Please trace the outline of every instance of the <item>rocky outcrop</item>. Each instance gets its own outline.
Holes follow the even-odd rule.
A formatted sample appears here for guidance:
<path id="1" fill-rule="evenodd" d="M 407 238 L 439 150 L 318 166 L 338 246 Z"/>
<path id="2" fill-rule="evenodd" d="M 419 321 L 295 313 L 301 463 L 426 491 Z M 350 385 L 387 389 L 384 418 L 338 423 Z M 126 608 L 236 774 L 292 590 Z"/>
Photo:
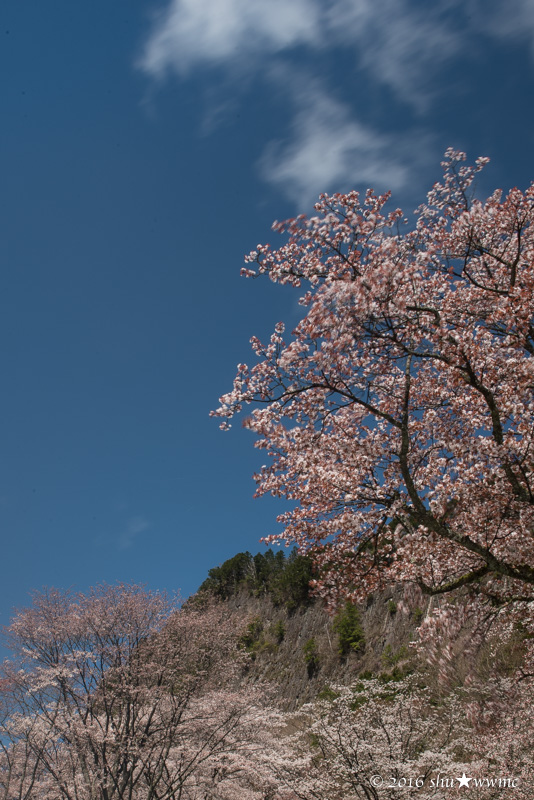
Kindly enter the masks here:
<path id="1" fill-rule="evenodd" d="M 335 619 L 326 612 L 321 601 L 315 600 L 290 612 L 283 606 L 275 605 L 268 593 L 255 597 L 242 589 L 224 601 L 230 613 L 236 612 L 246 615 L 248 622 L 243 634 L 243 643 L 252 658 L 244 679 L 251 682 L 266 681 L 273 685 L 276 699 L 288 709 L 294 709 L 302 703 L 313 699 L 332 684 L 350 684 L 363 674 L 381 675 L 385 680 L 409 669 L 415 654 L 409 643 L 416 637 L 416 628 L 426 612 L 422 609 L 410 613 L 403 605 L 400 589 L 369 597 L 366 608 L 359 608 L 359 624 L 364 635 L 358 638 L 355 647 L 341 649 L 339 627 Z"/>

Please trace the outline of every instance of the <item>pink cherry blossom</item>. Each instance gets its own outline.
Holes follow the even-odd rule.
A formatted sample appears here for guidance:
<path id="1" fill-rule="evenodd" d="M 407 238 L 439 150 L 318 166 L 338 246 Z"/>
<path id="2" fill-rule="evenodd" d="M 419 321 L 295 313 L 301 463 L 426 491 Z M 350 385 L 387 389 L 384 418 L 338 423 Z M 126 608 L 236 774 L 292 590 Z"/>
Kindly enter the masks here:
<path id="1" fill-rule="evenodd" d="M 246 274 L 267 275 L 275 282 L 305 288 L 300 301 L 305 314 L 289 336 L 278 323 L 268 344 L 252 338 L 255 363 L 240 366 L 233 388 L 214 413 L 224 425 L 246 406 L 245 426 L 257 435 L 256 447 L 266 451 L 270 462 L 256 474 L 257 495 L 268 494 L 293 501 L 294 507 L 278 517 L 285 531 L 266 540 L 284 540 L 313 555 L 317 570 L 315 589 L 331 606 L 348 597 L 359 600 L 378 587 L 401 582 L 417 584 L 427 594 L 445 594 L 460 586 L 508 607 L 530 609 L 534 596 L 534 188 L 496 192 L 483 203 L 474 196 L 472 180 L 488 159 L 478 159 L 474 168 L 466 166 L 464 153 L 446 151 L 443 181 L 435 184 L 410 227 L 400 209 L 386 210 L 389 194 L 378 196 L 369 190 L 362 200 L 357 192 L 321 196 L 314 217 L 299 216 L 273 226 L 286 240 L 278 249 L 259 245 L 249 256 Z"/>

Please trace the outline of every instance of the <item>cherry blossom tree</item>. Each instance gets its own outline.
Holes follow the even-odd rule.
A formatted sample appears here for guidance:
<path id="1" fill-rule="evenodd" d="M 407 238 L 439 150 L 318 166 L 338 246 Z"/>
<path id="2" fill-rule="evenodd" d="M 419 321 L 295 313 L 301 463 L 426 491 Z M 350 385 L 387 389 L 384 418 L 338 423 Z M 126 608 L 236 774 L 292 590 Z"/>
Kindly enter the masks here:
<path id="1" fill-rule="evenodd" d="M 190 604 L 179 610 L 175 601 L 136 586 L 100 587 L 85 595 L 52 590 L 35 596 L 33 606 L 18 612 L 7 631 L 16 658 L 3 666 L 3 711 L 0 723 L 0 782 L 5 798 L 57 800 L 163 800 L 208 798 L 213 795 L 222 800 L 261 798 L 273 779 L 253 761 L 257 750 L 266 751 L 275 744 L 276 714 L 266 709 L 260 689 L 241 690 L 236 683 L 246 655 L 237 649 L 240 623 L 234 616 L 231 623 L 223 606 Z"/>
<path id="2" fill-rule="evenodd" d="M 503 795 L 503 789 L 513 790 L 513 797 L 530 800 L 532 792 L 532 759 L 533 733 L 531 703 L 527 700 L 528 694 L 506 685 L 506 681 L 497 682 L 492 688 L 496 694 L 491 701 L 495 712 L 495 699 L 508 698 L 508 714 L 494 716 L 491 725 L 487 712 L 479 715 L 490 694 L 487 687 L 476 703 L 468 697 L 474 690 L 439 697 L 420 685 L 420 677 L 412 676 L 397 682 L 384 683 L 376 680 L 363 680 L 351 687 L 343 686 L 331 687 L 328 697 L 302 708 L 301 730 L 294 736 L 294 756 L 285 764 L 285 785 L 303 800 L 393 800 L 399 796 L 429 800 L 439 797 L 463 798 L 467 800 L 492 800 Z M 470 705 L 473 715 L 465 713 Z M 470 779 L 462 783 L 462 775 Z"/>
<path id="3" fill-rule="evenodd" d="M 2 681 L 0 685 L 0 796 L 1 800 L 29 800 L 38 793 L 38 789 L 42 784 L 42 765 L 40 760 L 29 743 L 33 737 L 35 720 L 21 720 L 16 709 L 16 705 L 11 702 L 10 684 L 6 681 Z"/>
<path id="4" fill-rule="evenodd" d="M 476 734 L 471 743 L 476 752 L 484 754 L 487 774 L 494 777 L 509 776 L 516 779 L 513 796 L 519 800 L 531 800 L 534 783 L 534 724 L 533 685 L 525 682 L 509 681 L 502 681 L 486 687 L 480 692 L 481 698 L 472 704 L 470 709 L 471 717 L 476 723 Z M 498 787 L 487 785 L 487 797 L 499 797 Z"/>
<path id="5" fill-rule="evenodd" d="M 303 798 L 317 800 L 324 797 L 351 800 L 383 800 L 397 797 L 400 791 L 403 796 L 426 798 L 425 783 L 430 794 L 430 776 L 438 770 L 448 772 L 454 763 L 453 741 L 459 737 L 459 712 L 456 704 L 444 704 L 440 711 L 428 705 L 427 691 L 415 688 L 408 679 L 388 686 L 373 680 L 364 680 L 352 687 L 332 687 L 328 698 L 304 707 L 301 712 L 309 717 L 309 728 L 300 734 L 301 752 L 307 748 L 309 753 L 309 764 L 303 779 L 300 762 L 297 762 L 297 774 L 293 780 L 295 789 Z"/>
<path id="6" fill-rule="evenodd" d="M 268 704 L 263 686 L 240 686 L 247 655 L 235 647 L 245 622 L 223 606 L 190 602 L 180 611 L 171 599 L 134 586 L 99 587 L 86 595 L 51 591 L 36 595 L 32 607 L 18 612 L 8 630 L 15 658 L 3 666 L 0 688 L 0 796 L 1 800 L 256 800 L 388 800 L 399 793 L 423 799 L 437 796 L 432 780 L 440 771 L 451 795 L 483 800 L 501 796 L 501 788 L 481 782 L 470 794 L 456 784 L 462 773 L 478 779 L 506 775 L 522 781 L 513 788 L 519 800 L 531 798 L 533 725 L 530 684 L 501 679 L 482 687 L 472 685 L 443 696 L 423 686 L 419 675 L 388 683 L 366 679 L 351 687 L 334 687 L 328 698 L 287 714 L 275 710 Z"/>
<path id="7" fill-rule="evenodd" d="M 244 425 L 258 435 L 256 446 L 267 451 L 270 461 L 256 476 L 258 495 L 268 493 L 295 501 L 295 508 L 279 516 L 285 532 L 268 540 L 282 539 L 313 555 L 318 572 L 314 588 L 332 605 L 348 597 L 358 601 L 385 583 L 412 582 L 429 594 L 445 594 L 462 587 L 529 616 L 534 592 L 534 184 L 524 192 L 513 188 L 505 197 L 497 190 L 484 203 L 474 197 L 473 180 L 488 159 L 478 159 L 474 168 L 464 165 L 465 154 L 449 150 L 445 156 L 443 181 L 434 185 L 411 227 L 399 209 L 386 210 L 389 194 L 377 196 L 370 189 L 362 200 L 357 191 L 320 197 L 314 217 L 302 216 L 273 226 L 288 239 L 278 250 L 261 244 L 249 256 L 245 276 L 268 276 L 273 282 L 306 288 L 300 300 L 304 316 L 287 339 L 280 322 L 267 345 L 253 338 L 255 365 L 240 364 L 232 391 L 222 397 L 216 416 L 222 417 L 222 427 L 245 406 L 252 406 Z"/>

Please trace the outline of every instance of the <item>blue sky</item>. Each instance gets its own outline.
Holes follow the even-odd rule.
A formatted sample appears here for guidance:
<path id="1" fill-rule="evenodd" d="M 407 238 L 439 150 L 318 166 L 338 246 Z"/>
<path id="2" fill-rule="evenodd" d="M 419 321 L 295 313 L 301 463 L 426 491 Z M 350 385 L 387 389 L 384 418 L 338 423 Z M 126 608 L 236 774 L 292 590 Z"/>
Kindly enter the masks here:
<path id="1" fill-rule="evenodd" d="M 310 209 L 319 192 L 371 187 L 394 190 L 394 202 L 410 213 L 439 174 L 439 159 L 449 145 L 493 159 L 478 185 L 482 195 L 496 187 L 527 186 L 534 177 L 534 6 L 530 0 L 207 0 L 94 0 L 90 3 L 3 0 L 0 25 L 1 123 L 1 278 L 0 511 L 3 565 L 0 587 L 0 625 L 8 622 L 12 607 L 27 604 L 29 589 L 51 585 L 84 589 L 99 582 L 134 581 L 191 594 L 212 567 L 244 548 L 256 553 L 260 536 L 276 532 L 275 515 L 282 507 L 272 499 L 253 500 L 252 472 L 262 464 L 251 434 L 238 428 L 224 435 L 207 413 L 230 387 L 237 362 L 248 360 L 250 335 L 268 336 L 276 320 L 296 321 L 297 299 L 291 290 L 239 278 L 243 255 L 260 242 L 275 241 L 270 222 Z"/>

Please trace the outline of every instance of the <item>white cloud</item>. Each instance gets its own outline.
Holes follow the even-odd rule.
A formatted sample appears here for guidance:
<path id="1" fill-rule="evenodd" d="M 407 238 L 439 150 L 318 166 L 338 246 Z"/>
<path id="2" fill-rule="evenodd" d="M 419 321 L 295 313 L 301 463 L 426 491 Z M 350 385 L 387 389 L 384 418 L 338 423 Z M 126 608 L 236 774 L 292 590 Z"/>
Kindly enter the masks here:
<path id="1" fill-rule="evenodd" d="M 530 40 L 533 57 L 534 55 L 534 3 L 530 0 L 509 0 L 504 4 L 495 0 L 470 0 L 469 5 L 473 18 L 476 19 L 477 28 L 496 38 L 518 40 L 525 39 Z"/>
<path id="2" fill-rule="evenodd" d="M 316 45 L 320 44 L 319 8 L 314 0 L 206 0 L 171 0 L 170 6 L 158 16 L 139 63 L 140 67 L 154 77 L 161 78 L 170 70 L 182 75 L 201 63 L 214 64 L 275 53 L 301 43 Z"/>
<path id="3" fill-rule="evenodd" d="M 464 43 L 464 36 L 459 26 L 451 23 L 449 10 L 458 4 L 458 0 L 442 0 L 438 3 L 427 3 L 423 8 L 415 9 L 409 0 L 335 0 L 331 5 L 327 14 L 327 24 L 332 45 L 343 44 L 348 47 L 353 46 L 359 63 L 365 70 L 370 81 L 386 85 L 402 100 L 422 110 L 436 90 L 430 83 L 446 62 L 460 52 Z"/>
<path id="4" fill-rule="evenodd" d="M 327 94 L 323 88 L 316 84 L 296 92 L 298 107 L 292 126 L 293 136 L 289 143 L 270 143 L 260 162 L 260 171 L 264 180 L 278 187 L 301 208 L 312 205 L 322 191 L 342 191 L 357 186 L 370 186 L 380 190 L 386 189 L 399 190 L 407 183 L 410 171 L 402 156 L 403 148 L 399 146 L 399 137 L 381 133 L 359 122 L 351 116 L 348 108 Z"/>
<path id="5" fill-rule="evenodd" d="M 136 537 L 151 527 L 151 523 L 146 519 L 140 516 L 135 516 L 130 518 L 125 529 L 121 534 L 118 541 L 118 546 L 120 550 L 124 550 L 130 548 L 134 543 Z"/>
<path id="6" fill-rule="evenodd" d="M 387 85 L 402 99 L 422 109 L 441 87 L 436 84 L 436 76 L 447 62 L 457 55 L 463 44 L 463 36 L 444 21 L 434 6 L 434 12 L 421 17 L 410 10 L 407 3 L 398 15 L 394 10 L 400 8 L 395 1 L 389 0 L 385 13 L 385 19 L 374 18 L 367 35 L 367 41 L 374 45 L 361 48 L 361 60 L 369 73 L 374 70 L 382 83 Z"/>
<path id="7" fill-rule="evenodd" d="M 154 25 L 138 64 L 147 74 L 158 79 L 173 71 L 182 76 L 199 65 L 265 68 L 266 60 L 297 46 L 303 46 L 312 52 L 346 47 L 354 51 L 355 58 L 366 71 L 370 81 L 386 84 L 403 99 L 420 107 L 429 93 L 428 80 L 446 60 L 458 52 L 462 44 L 462 35 L 450 25 L 445 12 L 460 0 L 444 0 L 416 12 L 407 0 L 351 0 L 268 0 L 171 0 L 170 4 L 155 18 Z"/>
<path id="8" fill-rule="evenodd" d="M 321 191 L 341 191 L 355 187 L 373 186 L 378 191 L 388 188 L 398 192 L 414 183 L 414 172 L 430 160 L 428 141 L 418 133 L 391 134 L 356 117 L 353 109 L 327 90 L 328 62 L 322 56 L 335 59 L 338 53 L 353 54 L 353 65 L 358 68 L 358 80 L 367 85 L 362 97 L 385 86 L 401 101 L 421 114 L 445 87 L 441 73 L 451 59 L 475 57 L 470 41 L 475 32 L 494 37 L 534 36 L 534 5 L 531 0 L 510 0 L 506 8 L 496 0 L 440 0 L 434 3 L 416 3 L 411 0 L 221 0 L 170 0 L 157 17 L 137 66 L 157 80 L 174 73 L 183 78 L 194 69 L 205 66 L 216 67 L 221 75 L 250 77 L 260 73 L 274 81 L 276 95 L 290 96 L 291 119 L 289 137 L 269 143 L 258 165 L 263 179 L 280 189 L 301 208 L 309 207 Z M 204 131 L 213 131 L 228 102 L 224 91 L 212 100 Z M 298 62 L 290 57 L 290 50 L 298 48 Z M 229 94 L 236 98 L 234 83 Z M 297 62 L 300 77 L 294 73 Z"/>

